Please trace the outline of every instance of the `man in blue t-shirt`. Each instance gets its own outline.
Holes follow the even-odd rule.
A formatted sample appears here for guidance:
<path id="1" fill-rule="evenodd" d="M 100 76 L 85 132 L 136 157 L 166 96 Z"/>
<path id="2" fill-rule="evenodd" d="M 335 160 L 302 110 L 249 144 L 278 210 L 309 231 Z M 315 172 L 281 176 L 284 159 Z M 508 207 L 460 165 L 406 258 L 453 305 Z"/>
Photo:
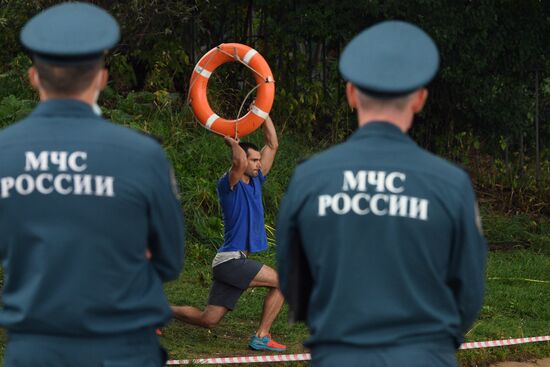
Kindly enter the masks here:
<path id="1" fill-rule="evenodd" d="M 232 150 L 232 167 L 219 181 L 217 189 L 222 209 L 225 230 L 224 241 L 212 263 L 214 280 L 211 288 L 207 306 L 204 311 L 190 306 L 172 306 L 175 318 L 194 325 L 209 328 L 215 327 L 229 310 L 234 309 L 236 303 L 244 290 L 254 287 L 268 287 L 269 291 L 265 298 L 262 315 L 258 329 L 250 340 L 249 347 L 256 350 L 284 351 L 287 347 L 274 341 L 269 333 L 271 325 L 282 307 L 284 300 L 279 288 L 277 273 L 274 269 L 257 261 L 246 258 L 249 253 L 267 250 L 267 240 L 264 223 L 264 211 L 262 201 L 262 186 L 272 166 L 278 146 L 277 135 L 271 118 L 268 116 L 263 125 L 265 145 L 261 151 L 253 144 L 238 141 L 230 137 L 225 137 L 225 142 Z"/>

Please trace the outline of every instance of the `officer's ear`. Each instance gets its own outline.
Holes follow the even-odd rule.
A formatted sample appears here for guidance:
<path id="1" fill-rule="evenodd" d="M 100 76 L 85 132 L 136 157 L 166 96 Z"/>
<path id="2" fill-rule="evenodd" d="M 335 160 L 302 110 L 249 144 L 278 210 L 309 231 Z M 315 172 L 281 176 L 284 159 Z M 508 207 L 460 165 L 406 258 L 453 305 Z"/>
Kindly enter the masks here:
<path id="1" fill-rule="evenodd" d="M 421 112 L 426 102 L 428 96 L 428 92 L 426 88 L 422 88 L 413 93 L 411 103 L 411 108 L 414 114 Z"/>
<path id="2" fill-rule="evenodd" d="M 108 70 L 105 68 L 101 68 L 99 72 L 97 77 L 98 79 L 98 89 L 102 92 L 105 88 L 107 84 L 108 80 Z"/>
<path id="3" fill-rule="evenodd" d="M 348 104 L 352 109 L 356 109 L 357 107 L 357 97 L 356 93 L 357 93 L 355 86 L 350 82 L 348 81 L 346 84 L 346 95 L 348 103 Z"/>
<path id="4" fill-rule="evenodd" d="M 38 72 L 35 66 L 31 66 L 28 70 L 28 73 L 29 81 L 31 85 L 35 90 L 39 90 L 41 87 Z"/>

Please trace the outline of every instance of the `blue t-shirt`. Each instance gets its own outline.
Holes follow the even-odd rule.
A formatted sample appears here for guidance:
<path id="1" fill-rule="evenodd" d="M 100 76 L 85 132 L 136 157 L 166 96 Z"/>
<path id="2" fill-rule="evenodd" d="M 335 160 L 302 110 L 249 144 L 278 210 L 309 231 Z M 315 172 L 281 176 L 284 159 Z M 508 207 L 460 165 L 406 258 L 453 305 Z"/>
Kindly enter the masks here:
<path id="1" fill-rule="evenodd" d="M 262 200 L 262 186 L 266 179 L 260 170 L 258 176 L 251 178 L 248 184 L 240 180 L 231 191 L 229 183 L 229 176 L 227 173 L 219 180 L 217 190 L 221 205 L 224 224 L 224 244 L 219 248 L 218 252 L 240 251 L 258 252 L 267 249 L 267 240 L 264 222 L 264 210 Z"/>

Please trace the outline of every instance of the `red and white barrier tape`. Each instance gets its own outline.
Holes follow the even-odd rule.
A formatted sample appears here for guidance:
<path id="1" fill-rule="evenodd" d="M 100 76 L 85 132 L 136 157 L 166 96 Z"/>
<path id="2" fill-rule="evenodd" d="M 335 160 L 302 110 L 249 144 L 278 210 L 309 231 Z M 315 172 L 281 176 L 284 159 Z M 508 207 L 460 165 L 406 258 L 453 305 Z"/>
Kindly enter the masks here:
<path id="1" fill-rule="evenodd" d="M 185 360 L 171 360 L 167 361 L 167 365 L 184 365 L 193 363 L 194 364 L 226 364 L 249 363 L 283 362 L 302 361 L 306 361 L 310 360 L 310 353 L 305 353 L 303 354 L 273 355 L 255 356 L 228 357 Z"/>
<path id="2" fill-rule="evenodd" d="M 279 362 L 307 361 L 311 358 L 309 353 L 304 353 L 302 354 L 271 355 L 255 356 L 223 357 L 206 358 L 204 359 L 182 360 L 171 360 L 167 361 L 167 365 L 210 364 L 241 364 L 256 363 Z M 460 347 L 461 350 L 472 349 L 497 347 L 539 342 L 550 341 L 550 335 L 548 336 L 542 336 L 521 338 L 501 340 L 474 342 L 463 343 Z"/>
<path id="3" fill-rule="evenodd" d="M 463 343 L 460 347 L 460 349 L 473 349 L 484 348 L 505 346 L 521 344 L 549 341 L 550 341 L 550 336 L 539 336 L 535 337 L 531 337 L 512 339 L 501 340 L 489 341 L 473 342 Z"/>

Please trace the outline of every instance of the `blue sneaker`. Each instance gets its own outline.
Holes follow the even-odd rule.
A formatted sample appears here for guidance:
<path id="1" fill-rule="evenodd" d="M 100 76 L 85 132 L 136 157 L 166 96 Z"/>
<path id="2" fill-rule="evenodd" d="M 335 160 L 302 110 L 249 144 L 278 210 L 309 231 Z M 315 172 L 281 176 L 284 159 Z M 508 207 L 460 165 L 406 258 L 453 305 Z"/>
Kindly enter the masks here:
<path id="1" fill-rule="evenodd" d="M 271 338 L 271 334 L 269 334 L 261 338 L 255 335 L 253 335 L 249 343 L 249 348 L 256 350 L 265 350 L 279 352 L 284 351 L 288 348 L 286 346 L 276 342 Z"/>

